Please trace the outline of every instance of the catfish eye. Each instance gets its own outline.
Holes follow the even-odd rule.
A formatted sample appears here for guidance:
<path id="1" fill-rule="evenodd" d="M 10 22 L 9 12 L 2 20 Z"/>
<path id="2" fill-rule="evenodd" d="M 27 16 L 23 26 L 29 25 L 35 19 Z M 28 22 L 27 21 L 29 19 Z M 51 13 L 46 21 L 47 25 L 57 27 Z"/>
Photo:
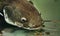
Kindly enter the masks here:
<path id="1" fill-rule="evenodd" d="M 27 19 L 24 17 L 21 18 L 21 23 L 23 23 L 27 22 Z"/>

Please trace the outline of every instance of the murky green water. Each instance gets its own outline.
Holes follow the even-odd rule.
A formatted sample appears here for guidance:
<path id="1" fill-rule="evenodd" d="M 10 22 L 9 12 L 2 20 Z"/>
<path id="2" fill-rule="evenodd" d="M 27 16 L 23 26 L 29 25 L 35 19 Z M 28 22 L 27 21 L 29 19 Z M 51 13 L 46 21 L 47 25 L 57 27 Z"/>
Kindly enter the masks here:
<path id="1" fill-rule="evenodd" d="M 32 0 L 37 8 L 40 11 L 41 15 L 44 20 L 48 20 L 49 19 L 49 20 L 60 20 L 60 0 Z M 60 36 L 60 22 L 57 23 L 47 22 L 47 23 L 44 23 L 46 27 L 45 28 L 46 31 L 49 31 L 51 34 L 49 35 L 44 34 L 44 36 Z M 13 33 L 8 33 L 8 32 L 6 32 L 4 33 L 4 36 L 28 36 L 29 35 L 29 36 L 35 36 L 33 35 L 33 32 L 26 32 L 22 30 L 18 30 Z M 27 34 L 29 34 L 27 35 Z"/>

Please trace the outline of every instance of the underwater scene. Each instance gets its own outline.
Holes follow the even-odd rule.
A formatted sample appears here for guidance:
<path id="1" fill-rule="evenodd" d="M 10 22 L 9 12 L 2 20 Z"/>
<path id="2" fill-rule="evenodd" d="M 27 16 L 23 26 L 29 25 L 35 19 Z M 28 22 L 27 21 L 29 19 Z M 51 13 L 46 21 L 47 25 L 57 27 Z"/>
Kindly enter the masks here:
<path id="1" fill-rule="evenodd" d="M 16 3 L 15 2 L 13 4 L 12 1 L 14 1 L 14 0 L 9 0 L 9 1 L 6 1 L 10 3 L 8 5 L 6 5 L 6 7 L 2 8 L 2 7 L 4 3 L 2 3 L 2 1 L 4 1 L 4 0 L 1 0 L 1 3 L 0 3 L 0 9 L 2 8 L 2 10 L 0 10 L 1 13 L 0 13 L 0 23 L 1 25 L 0 25 L 0 36 L 60 36 L 60 0 L 20 0 L 20 2 L 17 0 Z M 19 3 L 21 4 L 19 5 Z M 22 6 L 22 4 L 24 5 Z M 25 5 L 27 5 L 26 7 Z M 9 16 L 7 17 L 7 15 Z M 6 18 L 8 18 L 7 20 Z M 28 5 L 27 5 L 28 2 Z M 21 12 L 19 13 L 19 12 Z M 10 20 L 10 19 L 12 19 Z M 16 24 L 18 24 L 16 25 Z M 24 24 L 22 25 L 22 24 Z M 5 3 L 6 3 L 6 2 Z M 27 3 L 26 2 L 27 2 Z M 1 3 L 2 3 L 2 4 Z M 26 3 L 26 4 L 25 4 Z M 1 5 L 2 5 L 2 6 Z M 26 10 L 25 10 L 26 9 Z M 13 11 L 13 12 L 12 11 Z M 2 13 L 3 12 L 3 13 Z M 29 13 L 28 13 L 29 12 Z M 25 16 L 25 17 L 24 17 Z M 12 17 L 12 18 L 11 17 Z M 29 21 L 29 22 L 28 22 Z M 27 25 L 28 24 L 28 25 Z"/>

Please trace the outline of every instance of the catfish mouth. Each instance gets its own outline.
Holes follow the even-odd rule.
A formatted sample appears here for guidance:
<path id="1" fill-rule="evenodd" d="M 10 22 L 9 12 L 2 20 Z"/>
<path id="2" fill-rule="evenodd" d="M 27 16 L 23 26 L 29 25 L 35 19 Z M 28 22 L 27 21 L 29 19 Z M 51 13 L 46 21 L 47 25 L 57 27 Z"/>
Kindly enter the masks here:
<path id="1" fill-rule="evenodd" d="M 24 27 L 23 26 L 24 29 L 33 30 L 38 30 L 42 28 L 40 27 L 34 28 L 26 27 L 28 28 Z"/>
<path id="2" fill-rule="evenodd" d="M 24 29 L 31 30 L 39 30 L 43 27 L 40 25 L 36 26 L 38 25 L 33 26 L 35 25 L 31 26 L 23 27 Z"/>

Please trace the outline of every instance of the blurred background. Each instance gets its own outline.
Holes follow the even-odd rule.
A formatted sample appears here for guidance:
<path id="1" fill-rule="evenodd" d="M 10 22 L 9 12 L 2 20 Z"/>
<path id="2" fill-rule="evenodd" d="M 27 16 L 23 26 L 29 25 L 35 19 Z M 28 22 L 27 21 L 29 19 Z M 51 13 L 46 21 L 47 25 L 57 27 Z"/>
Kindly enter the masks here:
<path id="1" fill-rule="evenodd" d="M 31 1 L 35 4 L 34 5 L 38 10 L 40 12 L 43 19 L 44 20 L 60 20 L 60 0 L 33 0 Z M 60 36 L 60 22 L 55 23 L 51 22 L 47 22 L 43 24 L 45 25 L 44 29 L 48 32 L 50 32 L 50 35 L 43 34 L 45 35 L 42 36 Z M 28 32 L 25 30 L 16 30 L 16 31 L 12 33 L 6 32 L 5 31 L 3 35 L 6 36 L 35 36 L 33 33 L 35 32 L 28 31 Z"/>

